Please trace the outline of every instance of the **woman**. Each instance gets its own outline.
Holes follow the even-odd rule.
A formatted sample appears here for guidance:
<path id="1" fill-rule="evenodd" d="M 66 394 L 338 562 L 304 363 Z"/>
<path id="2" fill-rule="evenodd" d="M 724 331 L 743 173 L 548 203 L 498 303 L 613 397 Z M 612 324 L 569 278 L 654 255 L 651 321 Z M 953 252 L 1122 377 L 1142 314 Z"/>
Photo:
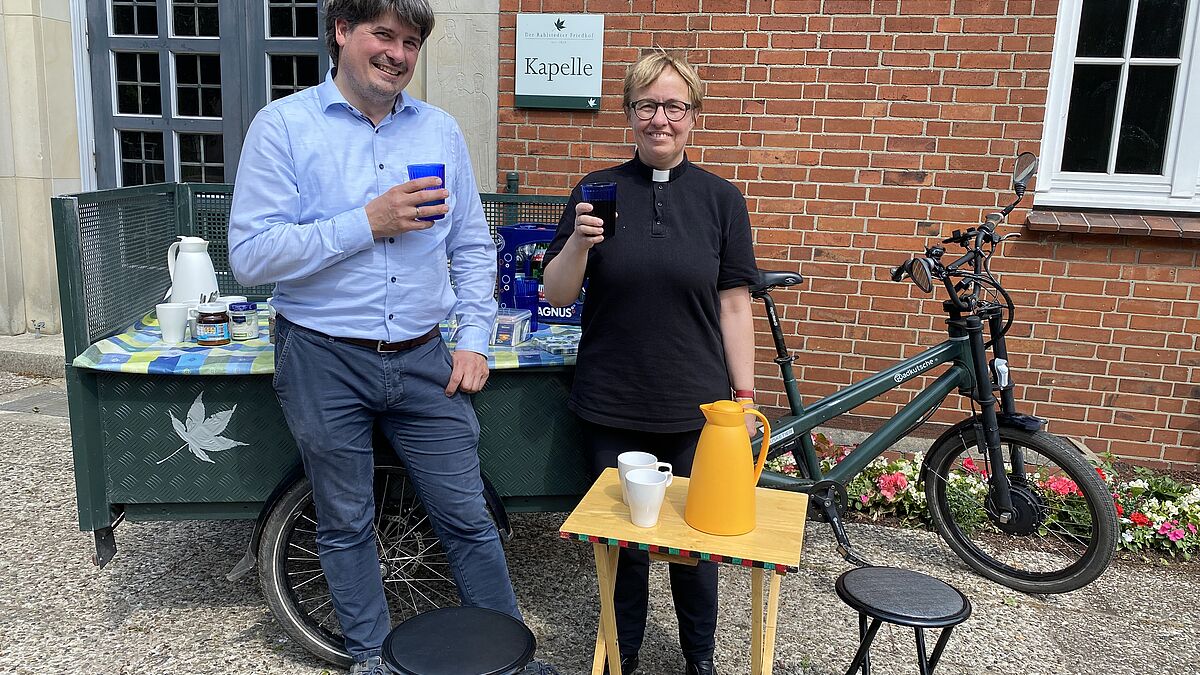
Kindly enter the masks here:
<path id="1" fill-rule="evenodd" d="M 580 417 L 594 475 L 614 466 L 619 453 L 634 450 L 646 451 L 673 465 L 676 475 L 688 476 L 704 419 L 698 405 L 733 396 L 752 404 L 754 339 L 748 286 L 758 278 L 745 199 L 732 184 L 688 162 L 684 149 L 702 104 L 702 86 L 694 70 L 681 56 L 658 51 L 643 57 L 626 72 L 623 102 L 637 149 L 632 161 L 589 174 L 582 182 L 616 182 L 616 234 L 605 239 L 601 220 L 591 215 L 592 205 L 582 201 L 580 187 L 574 189 L 546 258 L 544 284 L 546 300 L 559 307 L 576 301 L 585 277 L 588 281 L 574 385 L 568 406 Z M 671 564 L 669 572 L 688 675 L 714 674 L 713 658 L 717 606 L 717 572 L 715 563 L 703 562 L 695 566 Z M 649 561 L 647 553 L 620 549 L 615 599 L 622 673 L 635 672 L 646 621 Z"/>

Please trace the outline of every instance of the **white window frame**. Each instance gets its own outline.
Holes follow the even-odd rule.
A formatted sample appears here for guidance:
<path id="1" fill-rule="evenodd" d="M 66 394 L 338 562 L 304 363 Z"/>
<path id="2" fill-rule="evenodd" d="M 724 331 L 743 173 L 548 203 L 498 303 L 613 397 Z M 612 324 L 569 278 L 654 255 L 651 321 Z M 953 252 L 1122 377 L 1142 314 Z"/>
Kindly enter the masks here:
<path id="1" fill-rule="evenodd" d="M 1083 0 L 1062 0 L 1059 7 L 1049 82 L 1042 142 L 1042 171 L 1037 182 L 1035 204 L 1039 206 L 1200 212 L 1200 57 L 1200 0 L 1189 0 L 1184 19 L 1177 82 L 1162 176 L 1126 175 L 1060 171 Z M 1135 22 L 1138 0 L 1131 0 L 1129 26 L 1131 31 Z M 1122 105 L 1123 87 L 1116 104 Z M 1126 35 L 1127 50 L 1131 39 Z"/>

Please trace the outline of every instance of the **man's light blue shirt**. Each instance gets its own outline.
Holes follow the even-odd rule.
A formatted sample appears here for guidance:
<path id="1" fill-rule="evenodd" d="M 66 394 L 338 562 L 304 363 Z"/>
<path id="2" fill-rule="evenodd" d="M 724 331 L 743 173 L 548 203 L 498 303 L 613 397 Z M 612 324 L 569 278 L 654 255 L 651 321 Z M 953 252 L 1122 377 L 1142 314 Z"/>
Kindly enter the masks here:
<path id="1" fill-rule="evenodd" d="M 495 245 L 487 227 L 463 134 L 453 118 L 440 109 L 402 93 L 390 114 L 376 127 L 341 95 L 330 74 L 323 83 L 271 103 L 259 111 L 246 134 L 237 175 L 229 229 L 229 262 L 238 281 L 244 285 L 276 284 L 273 303 L 289 321 L 329 335 L 395 342 L 417 337 L 453 314 L 458 319 L 457 347 L 485 354 L 497 308 L 493 294 L 496 271 Z M 429 229 L 373 239 L 364 205 L 394 186 L 408 181 L 407 164 L 444 163 L 450 212 Z"/>

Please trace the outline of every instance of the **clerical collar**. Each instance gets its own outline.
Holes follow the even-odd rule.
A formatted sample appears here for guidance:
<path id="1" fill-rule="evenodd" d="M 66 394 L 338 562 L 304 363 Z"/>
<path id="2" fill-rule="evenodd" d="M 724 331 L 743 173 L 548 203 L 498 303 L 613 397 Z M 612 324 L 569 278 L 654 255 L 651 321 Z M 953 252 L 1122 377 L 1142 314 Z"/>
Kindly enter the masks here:
<path id="1" fill-rule="evenodd" d="M 655 182 L 668 182 L 676 179 L 686 171 L 689 165 L 689 161 L 685 155 L 680 163 L 668 170 L 662 170 L 653 168 L 641 161 L 636 152 L 632 162 L 640 174 L 646 178 Z"/>

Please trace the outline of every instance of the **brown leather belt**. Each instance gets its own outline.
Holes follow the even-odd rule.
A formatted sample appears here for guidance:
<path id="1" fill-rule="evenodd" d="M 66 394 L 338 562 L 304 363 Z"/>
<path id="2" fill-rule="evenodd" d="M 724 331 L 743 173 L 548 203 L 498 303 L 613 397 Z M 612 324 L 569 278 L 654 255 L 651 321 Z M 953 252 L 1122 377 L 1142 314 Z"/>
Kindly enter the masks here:
<path id="1" fill-rule="evenodd" d="M 358 338 L 330 336 L 335 340 L 367 348 L 382 353 L 398 352 L 414 348 L 427 343 L 440 335 L 439 326 L 435 326 L 426 333 L 411 339 L 394 342 L 387 342 L 379 340 L 373 340 Z"/>

